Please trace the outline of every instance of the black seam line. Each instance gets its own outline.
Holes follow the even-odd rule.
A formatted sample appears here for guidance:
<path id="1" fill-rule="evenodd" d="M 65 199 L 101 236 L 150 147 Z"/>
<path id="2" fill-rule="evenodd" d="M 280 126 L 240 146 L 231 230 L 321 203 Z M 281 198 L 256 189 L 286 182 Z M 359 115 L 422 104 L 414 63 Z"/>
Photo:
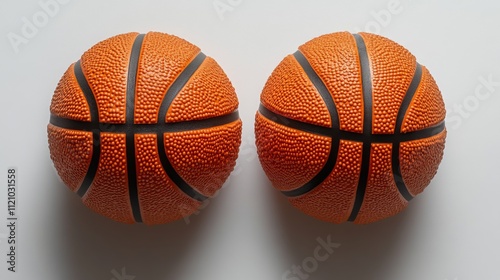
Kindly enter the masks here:
<path id="1" fill-rule="evenodd" d="M 400 140 L 401 130 L 405 116 L 405 115 L 418 88 L 422 78 L 422 70 L 421 65 L 417 63 L 415 73 L 404 97 L 397 116 L 396 127 L 395 126 L 394 137 L 398 140 Z M 396 185 L 400 193 L 405 200 L 409 201 L 414 198 L 409 191 L 402 177 L 400 165 L 400 141 L 395 141 L 392 145 L 392 154 L 391 158 L 392 162 L 392 169 Z"/>
<path id="2" fill-rule="evenodd" d="M 76 193 L 82 198 L 86 193 L 90 187 L 96 175 L 99 163 L 100 155 L 100 131 L 95 128 L 91 129 L 93 142 L 92 153 L 90 163 L 88 167 L 87 172 L 81 184 Z M 80 60 L 75 63 L 74 68 L 74 74 L 76 78 L 78 84 L 83 93 L 89 108 L 91 120 L 89 123 L 92 127 L 99 123 L 99 115 L 97 103 L 94 95 L 86 79 L 82 69 Z"/>
<path id="3" fill-rule="evenodd" d="M 134 113 L 135 109 L 136 81 L 137 83 L 138 68 L 140 56 L 145 34 L 139 34 L 136 38 L 133 44 L 129 60 L 126 94 L 126 125 L 133 125 L 135 117 Z M 140 223 L 142 222 L 142 218 L 138 193 L 137 178 L 136 155 L 135 134 L 130 131 L 126 131 L 126 155 L 127 171 L 129 195 L 133 216 L 136 222 Z"/>
<path id="4" fill-rule="evenodd" d="M 233 112 L 225 115 L 205 119 L 186 121 L 171 123 L 145 124 L 121 124 L 101 123 L 97 123 L 81 121 L 64 118 L 51 114 L 49 123 L 60 128 L 83 131 L 93 131 L 97 130 L 102 132 L 115 133 L 125 133 L 130 132 L 136 134 L 166 133 L 188 131 L 197 130 L 219 126 L 225 125 L 233 122 L 239 119 L 239 114 L 237 110 Z"/>
<path id="5" fill-rule="evenodd" d="M 299 64 L 321 96 L 326 106 L 330 116 L 331 124 L 331 129 L 335 130 L 339 130 L 339 118 L 335 103 L 330 92 L 322 80 L 312 67 L 305 56 L 300 51 L 296 51 L 293 55 L 296 60 Z M 329 155 L 326 162 L 320 171 L 309 181 L 302 186 L 293 190 L 286 191 L 282 191 L 283 194 L 290 197 L 301 195 L 311 191 L 323 182 L 327 178 L 334 168 L 337 162 L 338 152 L 340 144 L 340 139 L 332 137 L 330 147 Z"/>
<path id="6" fill-rule="evenodd" d="M 364 114 L 363 119 L 363 139 L 362 158 L 360 174 L 357 187 L 355 199 L 351 213 L 347 221 L 354 221 L 356 218 L 361 208 L 365 196 L 368 179 L 370 163 L 371 146 L 372 126 L 372 81 L 370 63 L 365 44 L 363 38 L 358 34 L 353 34 L 358 52 L 361 73 L 361 77 L 363 97 L 363 109 Z"/>
<path id="7" fill-rule="evenodd" d="M 179 75 L 167 91 L 161 103 L 158 115 L 158 122 L 161 123 L 165 122 L 165 118 L 168 110 L 172 102 L 188 81 L 204 61 L 206 57 L 203 53 L 200 52 Z M 164 169 L 170 178 L 177 186 L 180 190 L 190 197 L 198 201 L 203 201 L 209 198 L 203 195 L 192 187 L 176 172 L 168 158 L 165 148 L 164 132 L 157 132 L 156 136 L 157 140 L 159 155 L 160 160 Z"/>
<path id="8" fill-rule="evenodd" d="M 303 122 L 288 118 L 271 111 L 261 104 L 258 111 L 264 117 L 274 122 L 284 126 L 322 136 L 337 138 L 341 140 L 345 140 L 359 142 L 364 142 L 364 134 L 353 132 L 329 128 L 308 123 Z M 400 133 L 397 138 L 392 134 L 374 134 L 370 135 L 370 143 L 389 143 L 404 142 L 422 139 L 434 136 L 442 132 L 445 127 L 445 123 L 443 120 L 442 122 L 427 128 L 415 131 L 404 133 Z"/>

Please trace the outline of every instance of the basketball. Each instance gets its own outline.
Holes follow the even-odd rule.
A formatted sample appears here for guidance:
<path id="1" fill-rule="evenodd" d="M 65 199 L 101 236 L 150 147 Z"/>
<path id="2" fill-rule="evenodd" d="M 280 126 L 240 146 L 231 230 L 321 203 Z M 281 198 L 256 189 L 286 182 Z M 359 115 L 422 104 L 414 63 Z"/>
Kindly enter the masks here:
<path id="1" fill-rule="evenodd" d="M 122 223 L 162 224 L 182 218 L 195 212 L 202 204 L 219 190 L 234 168 L 241 140 L 242 125 L 238 112 L 238 101 L 232 84 L 216 61 L 202 53 L 198 47 L 176 36 L 155 32 L 145 34 L 131 33 L 115 36 L 98 43 L 84 53 L 78 61 L 70 65 L 60 80 L 53 95 L 50 107 L 50 120 L 47 128 L 50 156 L 59 176 L 69 189 L 79 195 L 86 206 L 99 214 Z"/>
<path id="2" fill-rule="evenodd" d="M 275 188 L 283 193 L 292 205 L 310 216 L 333 223 L 353 222 L 357 224 L 368 224 L 394 215 L 406 208 L 410 200 L 423 191 L 434 177 L 443 156 L 446 135 L 444 103 L 438 86 L 426 67 L 419 64 L 409 50 L 386 38 L 368 33 L 351 34 L 346 31 L 320 36 L 300 46 L 296 52 L 285 57 L 270 76 L 261 94 L 261 103 L 256 115 L 255 129 L 257 152 L 264 171 Z"/>

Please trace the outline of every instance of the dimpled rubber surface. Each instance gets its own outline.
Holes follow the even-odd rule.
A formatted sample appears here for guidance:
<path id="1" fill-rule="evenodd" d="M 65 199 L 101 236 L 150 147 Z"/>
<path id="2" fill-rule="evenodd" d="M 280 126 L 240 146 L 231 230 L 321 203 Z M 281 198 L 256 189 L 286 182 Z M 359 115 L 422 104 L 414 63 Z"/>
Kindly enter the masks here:
<path id="1" fill-rule="evenodd" d="M 259 137 L 256 138 L 256 142 L 259 156 L 263 168 L 267 175 L 272 181 L 277 189 L 282 190 L 289 190 L 297 188 L 306 183 L 319 172 L 326 161 L 329 153 L 331 139 L 326 137 L 304 132 L 274 123 L 258 113 L 256 114 L 255 128 Z"/>
<path id="2" fill-rule="evenodd" d="M 164 141 L 166 153 L 173 167 L 184 180 L 190 185 L 205 196 L 213 196 L 215 193 L 226 180 L 229 175 L 234 168 L 240 144 L 240 139 L 239 134 L 242 128 L 242 122 L 239 120 L 232 123 L 207 129 L 165 134 Z M 214 169 L 214 165 L 217 165 L 218 169 Z M 183 151 L 179 154 L 177 151 Z"/>
<path id="3" fill-rule="evenodd" d="M 290 203 L 307 214 L 322 220 L 335 223 L 341 223 L 347 221 L 352 209 L 355 196 L 356 196 L 356 188 L 361 167 L 362 144 L 354 142 L 342 140 L 340 144 L 338 158 L 338 163 L 335 168 L 323 182 L 306 195 L 289 198 Z"/>
<path id="4" fill-rule="evenodd" d="M 406 142 L 401 144 L 400 151 L 401 159 L 400 163 L 401 167 L 401 172 L 409 190 L 413 195 L 417 195 L 423 191 L 437 172 L 439 164 L 443 156 L 446 134 L 446 130 L 437 135 L 424 139 Z"/>
<path id="5" fill-rule="evenodd" d="M 372 76 L 373 112 L 372 117 L 373 129 L 373 133 L 378 134 L 393 134 L 395 128 L 397 115 L 404 96 L 409 86 L 415 71 L 416 65 L 416 59 L 411 53 L 401 46 L 394 42 L 383 37 L 367 33 L 361 33 L 366 45 L 372 71 Z"/>
<path id="6" fill-rule="evenodd" d="M 83 54 L 81 58 L 81 65 L 87 81 L 93 92 L 96 100 L 99 112 L 99 121 L 106 123 L 125 123 L 127 73 L 129 65 L 129 59 L 133 42 L 138 34 L 136 33 L 130 33 L 112 37 L 97 44 Z"/>
<path id="7" fill-rule="evenodd" d="M 321 36 L 299 47 L 300 50 L 323 81 L 328 89 L 336 105 L 339 114 L 340 128 L 343 130 L 355 132 L 362 132 L 363 128 L 362 124 L 363 114 L 363 103 L 360 70 L 356 47 L 353 36 L 347 32 L 341 32 L 333 34 Z"/>
<path id="8" fill-rule="evenodd" d="M 284 116 L 304 122 L 329 127 L 331 126 L 331 121 L 326 107 L 323 100 L 318 94 L 316 90 L 296 60 L 292 55 L 288 55 L 276 68 L 268 80 L 261 95 L 261 101 L 264 106 L 271 110 Z"/>
<path id="9" fill-rule="evenodd" d="M 261 105 L 272 113 L 258 109 L 255 126 L 257 151 L 264 170 L 274 187 L 286 195 L 292 205 L 315 218 L 334 223 L 349 221 L 359 224 L 371 223 L 394 215 L 403 210 L 414 196 L 422 192 L 436 173 L 443 155 L 446 133 L 444 125 L 445 109 L 441 94 L 434 80 L 425 67 L 418 65 L 414 56 L 404 48 L 391 40 L 368 33 L 350 34 L 345 32 L 322 35 L 300 46 L 298 51 L 307 59 L 298 66 L 312 79 L 304 81 L 294 78 L 294 71 L 279 71 L 283 66 L 283 61 L 271 75 L 261 94 Z M 323 83 L 332 99 L 334 108 L 328 108 L 329 114 L 339 114 L 331 118 L 338 117 L 339 125 L 328 130 L 322 124 L 325 117 L 321 115 L 318 121 L 316 112 L 305 116 L 303 108 L 316 108 L 319 99 L 327 98 L 319 83 Z M 284 91 L 289 95 L 284 98 L 304 104 L 287 103 L 287 111 L 280 109 Z M 303 90 L 303 85 L 311 82 L 313 92 Z M 311 144 L 319 138 L 323 141 L 321 147 Z M 337 157 L 326 159 L 338 149 Z M 270 120 L 262 116 L 261 111 L 271 116 Z M 365 124 L 365 116 L 371 123 Z M 297 124 L 297 120 L 308 124 Z M 321 80 L 314 79 L 314 74 Z M 307 62 L 312 70 L 308 69 Z"/>
<path id="10" fill-rule="evenodd" d="M 154 32 L 149 32 L 145 37 L 142 49 L 138 70 L 137 88 L 136 92 L 135 123 L 158 123 L 158 110 L 167 90 L 180 73 L 191 61 L 200 50 L 199 48 L 182 39 L 175 36 L 165 36 L 165 34 Z"/>
<path id="11" fill-rule="evenodd" d="M 177 122 L 181 121 L 205 119 L 228 114 L 236 110 L 238 103 L 234 88 L 225 74 L 216 61 L 209 57 L 205 60 L 173 101 L 166 115 L 166 122 Z"/>
<path id="12" fill-rule="evenodd" d="M 426 67 L 423 68 L 422 80 L 418 88 L 407 112 L 405 116 L 402 128 L 402 132 L 407 132 L 414 131 L 435 125 L 444 120 L 446 113 L 443 99 L 436 83 L 432 76 L 430 74 Z"/>
<path id="13" fill-rule="evenodd" d="M 238 101 L 234 88 L 220 66 L 211 58 L 201 54 L 199 48 L 176 36 L 155 32 L 144 35 L 130 33 L 118 35 L 98 43 L 83 54 L 79 63 L 72 64 L 61 79 L 55 91 L 50 108 L 51 118 L 48 128 L 49 148 L 55 168 L 65 184 L 80 196 L 87 207 L 104 216 L 123 223 L 143 222 L 150 225 L 170 222 L 191 214 L 201 206 L 203 200 L 214 194 L 220 188 L 235 166 L 241 140 L 241 122 L 237 113 Z M 183 73 L 187 80 L 174 90 L 169 90 Z M 165 115 L 159 116 L 160 108 L 164 108 Z M 166 124 L 167 113 L 171 116 Z M 166 92 L 173 95 L 167 98 Z"/>
<path id="14" fill-rule="evenodd" d="M 176 220 L 192 213 L 197 210 L 201 203 L 192 199 L 177 188 L 175 184 L 171 181 L 163 168 L 159 158 L 157 144 L 157 139 L 155 134 L 148 134 L 144 135 L 135 135 L 138 174 L 137 174 L 139 198 L 142 206 L 142 215 L 144 224 L 161 224 Z M 164 186 L 160 188 L 156 186 Z"/>
<path id="15" fill-rule="evenodd" d="M 47 128 L 48 132 L 48 136 L 51 140 L 49 143 L 49 148 L 51 151 L 51 159 L 53 160 L 54 166 L 58 172 L 61 179 L 72 191 L 78 189 L 84 178 L 91 160 L 93 145 L 92 134 L 88 132 L 63 129 L 57 127 L 49 124 Z"/>
<path id="16" fill-rule="evenodd" d="M 127 185 L 127 166 L 125 138 L 125 134 L 106 133 L 102 133 L 100 147 L 101 151 L 98 169 L 93 182 L 89 190 L 82 199 L 84 204 L 91 209 L 104 216 L 123 223 L 133 223 L 134 221 L 130 205 L 129 192 Z"/>
<path id="17" fill-rule="evenodd" d="M 366 191 L 362 206 L 356 219 L 354 222 L 363 224 L 382 219 L 396 214 L 405 208 L 408 203 L 399 193 L 392 175 L 391 162 L 391 156 L 392 144 L 371 144 L 370 166 Z"/>
<path id="18" fill-rule="evenodd" d="M 72 64 L 64 74 L 58 84 L 54 93 L 50 107 L 51 112 L 59 116 L 70 119 L 84 121 L 90 121 L 90 112 L 86 101 L 82 91 L 79 86 L 74 73 L 74 64 Z"/>

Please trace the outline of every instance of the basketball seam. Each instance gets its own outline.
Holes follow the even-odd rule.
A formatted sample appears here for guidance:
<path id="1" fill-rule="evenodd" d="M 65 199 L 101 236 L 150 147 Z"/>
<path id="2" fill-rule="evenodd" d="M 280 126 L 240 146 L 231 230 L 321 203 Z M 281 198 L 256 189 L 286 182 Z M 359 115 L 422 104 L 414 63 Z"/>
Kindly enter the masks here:
<path id="1" fill-rule="evenodd" d="M 165 122 L 167 112 L 175 98 L 184 87 L 192 76 L 193 76 L 205 60 L 206 56 L 201 52 L 194 57 L 194 58 L 178 76 L 165 93 L 158 112 L 158 122 Z M 186 182 L 177 172 L 172 165 L 166 153 L 165 146 L 165 132 L 159 132 L 156 134 L 159 153 L 159 157 L 163 168 L 170 178 L 181 191 L 190 197 L 200 202 L 206 200 L 208 197 L 202 194 Z"/>
<path id="2" fill-rule="evenodd" d="M 301 68 L 305 73 L 324 101 L 330 116 L 331 122 L 331 130 L 339 131 L 339 118 L 335 103 L 330 92 L 322 80 L 312 67 L 306 57 L 298 50 L 293 55 L 293 56 Z M 302 186 L 293 190 L 282 191 L 283 194 L 290 197 L 297 196 L 310 192 L 325 180 L 333 170 L 336 164 L 338 156 L 338 151 L 340 144 L 340 139 L 331 137 L 330 150 L 327 160 L 321 169 L 312 179 Z M 292 123 L 298 123 L 297 121 Z"/>
<path id="3" fill-rule="evenodd" d="M 394 137 L 399 140 L 400 140 L 401 131 L 403 122 L 406 114 L 417 91 L 422 80 L 422 69 L 421 65 L 417 63 L 415 71 L 411 82 L 406 92 L 399 110 L 397 117 L 396 125 L 394 133 Z M 407 202 L 414 198 L 413 197 L 406 185 L 402 176 L 400 165 L 400 147 L 401 141 L 397 141 L 392 144 L 392 169 L 394 177 L 395 182 L 399 192 Z"/>
<path id="4" fill-rule="evenodd" d="M 92 153 L 89 165 L 87 171 L 81 184 L 76 192 L 81 198 L 85 195 L 90 187 L 94 179 L 97 172 L 98 167 L 100 158 L 100 148 L 98 148 L 100 145 L 100 132 L 98 128 L 99 122 L 99 111 L 95 97 L 91 88 L 86 80 L 85 75 L 81 66 L 81 62 L 79 59 L 74 65 L 74 74 L 78 84 L 83 93 L 89 109 L 91 118 L 90 122 L 94 128 L 91 130 L 92 134 Z"/>
<path id="5" fill-rule="evenodd" d="M 286 127 L 321 136 L 332 137 L 332 135 L 337 135 L 340 140 L 345 140 L 359 142 L 363 142 L 363 134 L 341 130 L 337 130 L 299 121 L 285 117 L 268 109 L 261 103 L 257 113 L 273 122 L 282 125 Z M 446 123 L 443 121 L 439 123 L 424 129 L 399 134 L 400 139 L 394 139 L 393 134 L 375 134 L 371 135 L 372 143 L 387 143 L 404 142 L 425 139 L 436 135 L 443 131 Z"/>
<path id="6" fill-rule="evenodd" d="M 179 132 L 197 130 L 214 127 L 225 125 L 233 122 L 239 119 L 239 113 L 237 109 L 231 113 L 206 119 L 197 120 L 183 121 L 172 123 L 140 124 L 117 124 L 95 123 L 84 121 L 68 119 L 52 114 L 50 116 L 50 124 L 62 128 L 83 131 L 87 131 L 91 132 L 97 129 L 101 132 L 124 133 L 128 131 L 132 131 L 136 134 L 146 134 L 162 132 L 168 133 L 175 132 Z"/>
<path id="7" fill-rule="evenodd" d="M 361 167 L 355 197 L 350 216 L 348 217 L 348 221 L 354 221 L 356 218 L 361 208 L 363 203 L 369 176 L 371 156 L 371 137 L 373 130 L 372 126 L 373 88 L 369 57 L 367 51 L 363 38 L 358 34 L 352 34 L 354 37 L 358 56 L 361 75 L 362 92 L 363 100 L 363 141 Z"/>
<path id="8" fill-rule="evenodd" d="M 125 116 L 126 124 L 133 125 L 135 121 L 135 104 L 136 86 L 140 56 L 145 35 L 140 33 L 135 39 L 132 47 L 129 60 L 126 93 L 126 109 Z M 126 158 L 128 186 L 129 198 L 133 216 L 136 222 L 142 222 L 142 218 L 138 192 L 137 179 L 136 152 L 135 135 L 132 131 L 125 132 L 126 138 Z"/>

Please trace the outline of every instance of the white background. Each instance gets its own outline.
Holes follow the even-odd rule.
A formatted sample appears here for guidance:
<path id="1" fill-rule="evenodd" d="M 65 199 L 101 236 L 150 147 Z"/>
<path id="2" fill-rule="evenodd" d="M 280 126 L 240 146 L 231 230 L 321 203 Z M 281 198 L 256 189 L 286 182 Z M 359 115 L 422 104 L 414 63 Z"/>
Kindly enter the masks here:
<path id="1" fill-rule="evenodd" d="M 23 18 L 33 23 L 33 15 L 43 21 L 43 10 L 37 0 L 3 1 L 0 11 L 0 125 L 0 279 L 85 280 L 91 279 L 140 280 L 158 279 L 277 280 L 293 265 L 302 265 L 319 244 L 316 238 L 329 239 L 341 245 L 309 275 L 309 279 L 443 280 L 500 279 L 500 188 L 500 132 L 498 123 L 500 115 L 500 84 L 488 89 L 482 85 L 481 79 L 500 81 L 500 3 L 492 1 L 401 1 L 387 18 L 389 1 L 304 1 L 292 0 L 270 1 L 211 0 L 169 1 L 70 1 L 64 4 L 23 43 L 17 46 L 8 39 L 9 34 L 22 36 Z M 65 69 L 95 43 L 114 35 L 131 31 L 146 32 L 152 30 L 171 33 L 189 40 L 218 61 L 232 81 L 240 99 L 240 114 L 244 123 L 243 141 L 236 169 L 223 189 L 199 214 L 177 222 L 161 226 L 123 225 L 101 217 L 87 209 L 59 180 L 52 167 L 47 147 L 46 130 L 52 93 Z M 425 192 L 413 200 L 405 211 L 395 217 L 366 226 L 350 224 L 335 225 L 314 220 L 291 207 L 283 196 L 272 188 L 264 174 L 256 157 L 253 132 L 254 114 L 259 104 L 260 91 L 271 72 L 284 56 L 295 51 L 300 44 L 322 34 L 345 30 L 353 32 L 367 29 L 390 38 L 406 47 L 431 71 L 442 91 L 448 110 L 447 126 L 449 131 L 444 158 L 437 175 Z M 7 272 L 6 179 L 8 166 L 18 169 L 17 273 Z M 124 272 L 131 277 L 116 277 Z"/>

